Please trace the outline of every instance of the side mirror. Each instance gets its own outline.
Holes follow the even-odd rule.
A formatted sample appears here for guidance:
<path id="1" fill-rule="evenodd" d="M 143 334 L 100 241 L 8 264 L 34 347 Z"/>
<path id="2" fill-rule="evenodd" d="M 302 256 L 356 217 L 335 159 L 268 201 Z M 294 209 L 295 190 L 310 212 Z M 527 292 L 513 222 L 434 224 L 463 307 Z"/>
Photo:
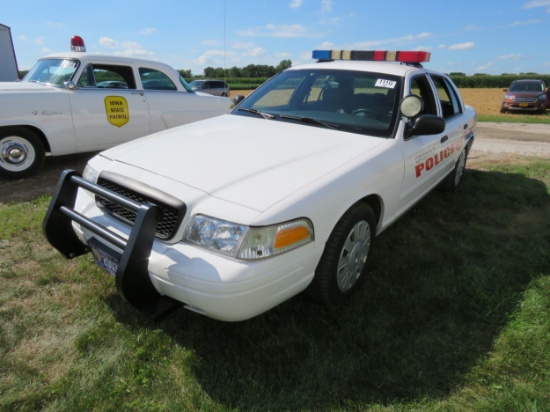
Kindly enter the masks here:
<path id="1" fill-rule="evenodd" d="M 414 121 L 411 127 L 406 131 L 406 137 L 408 138 L 414 135 L 431 135 L 438 134 L 444 132 L 446 123 L 445 124 L 445 120 L 441 117 L 429 114 L 425 114 L 417 117 Z"/>
<path id="2" fill-rule="evenodd" d="M 233 101 L 234 106 L 236 106 L 245 99 L 245 96 L 243 95 L 236 95 L 236 96 L 232 98 L 232 103 Z"/>
<path id="3" fill-rule="evenodd" d="M 408 95 L 402 99 L 399 106 L 401 114 L 407 118 L 411 118 L 416 116 L 422 112 L 423 108 L 423 100 L 419 96 L 415 95 Z"/>
<path id="4" fill-rule="evenodd" d="M 64 82 L 65 89 L 66 88 L 70 90 L 75 90 L 77 88 L 75 83 L 72 81 L 66 81 L 68 82 Z"/>

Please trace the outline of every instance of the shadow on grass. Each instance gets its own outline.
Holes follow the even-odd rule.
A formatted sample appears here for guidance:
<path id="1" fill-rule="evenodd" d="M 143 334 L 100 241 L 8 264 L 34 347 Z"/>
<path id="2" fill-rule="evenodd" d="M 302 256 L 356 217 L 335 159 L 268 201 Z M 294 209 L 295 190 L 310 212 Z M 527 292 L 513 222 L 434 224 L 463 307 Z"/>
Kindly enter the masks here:
<path id="1" fill-rule="evenodd" d="M 484 359 L 491 350 L 494 340 L 520 302 L 521 293 L 532 279 L 543 273 L 550 274 L 550 199 L 544 183 L 515 174 L 470 170 L 457 194 L 432 193 L 378 238 L 368 280 L 345 307 L 328 309 L 299 296 L 260 316 L 245 322 L 225 323 L 211 320 L 183 310 L 150 327 L 162 330 L 179 345 L 196 353 L 193 371 L 203 390 L 215 401 L 229 407 L 247 409 L 330 409 L 336 407 L 357 407 L 375 403 L 388 404 L 400 402 L 442 399 L 460 384 L 469 370 Z M 118 304 L 111 303 L 121 322 L 142 325 L 143 320 L 123 312 Z"/>

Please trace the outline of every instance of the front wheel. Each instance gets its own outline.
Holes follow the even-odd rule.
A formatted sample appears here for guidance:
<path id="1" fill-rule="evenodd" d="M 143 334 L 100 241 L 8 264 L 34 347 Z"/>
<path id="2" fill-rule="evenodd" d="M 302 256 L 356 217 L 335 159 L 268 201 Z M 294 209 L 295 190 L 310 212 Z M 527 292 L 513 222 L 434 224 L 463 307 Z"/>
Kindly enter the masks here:
<path id="1" fill-rule="evenodd" d="M 26 177 L 35 173 L 42 167 L 45 159 L 45 149 L 43 144 L 39 137 L 32 131 L 25 128 L 7 128 L 0 130 L 0 174 L 5 177 L 13 179 Z"/>
<path id="2" fill-rule="evenodd" d="M 306 291 L 308 295 L 317 300 L 328 305 L 337 305 L 346 299 L 365 279 L 367 269 L 375 234 L 376 221 L 371 207 L 364 203 L 357 203 L 343 215 L 333 230 L 328 240 L 324 251 L 316 270 L 314 278 Z"/>

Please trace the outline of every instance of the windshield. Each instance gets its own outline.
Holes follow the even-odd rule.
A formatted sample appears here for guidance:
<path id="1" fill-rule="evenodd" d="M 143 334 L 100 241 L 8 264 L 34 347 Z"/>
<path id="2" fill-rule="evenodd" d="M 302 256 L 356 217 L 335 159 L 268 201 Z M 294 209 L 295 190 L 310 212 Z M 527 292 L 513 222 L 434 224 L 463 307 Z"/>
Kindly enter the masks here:
<path id="1" fill-rule="evenodd" d="M 191 82 L 188 84 L 193 88 L 201 88 L 204 81 L 195 80 Z"/>
<path id="2" fill-rule="evenodd" d="M 540 92 L 544 90 L 544 87 L 542 83 L 537 81 L 534 81 L 530 82 L 516 82 L 512 84 L 509 90 L 513 92 Z"/>
<path id="3" fill-rule="evenodd" d="M 49 84 L 62 87 L 66 81 L 70 80 L 80 64 L 78 60 L 68 59 L 43 59 L 38 61 L 22 80 L 22 81 L 46 83 Z"/>
<path id="4" fill-rule="evenodd" d="M 242 102 L 232 113 L 247 116 L 261 116 L 266 119 L 301 123 L 317 127 L 327 127 L 344 131 L 384 137 L 392 136 L 396 122 L 402 80 L 400 77 L 379 73 L 321 69 L 288 70 L 271 79 Z"/>

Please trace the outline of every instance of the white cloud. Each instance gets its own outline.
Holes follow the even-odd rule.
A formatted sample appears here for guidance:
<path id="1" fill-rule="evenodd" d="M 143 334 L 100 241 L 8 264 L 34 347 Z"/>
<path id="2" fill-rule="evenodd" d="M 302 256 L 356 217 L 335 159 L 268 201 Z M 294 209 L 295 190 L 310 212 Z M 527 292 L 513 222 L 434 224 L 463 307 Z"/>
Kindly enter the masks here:
<path id="1" fill-rule="evenodd" d="M 335 47 L 334 43 L 330 42 L 323 42 L 317 46 L 316 49 L 321 50 L 331 50 L 335 48 Z M 311 55 L 311 52 L 310 53 Z"/>
<path id="2" fill-rule="evenodd" d="M 541 23 L 541 20 L 535 19 L 531 20 L 525 21 L 517 21 L 509 23 L 508 26 L 509 27 L 523 26 L 528 25 L 537 24 Z"/>
<path id="3" fill-rule="evenodd" d="M 332 0 L 321 0 L 322 8 L 321 10 L 323 13 L 332 11 L 333 4 Z"/>
<path id="4" fill-rule="evenodd" d="M 298 8 L 302 5 L 303 1 L 304 0 L 292 0 L 289 5 L 290 8 Z"/>
<path id="5" fill-rule="evenodd" d="M 251 42 L 249 43 L 242 43 L 236 42 L 238 43 L 234 43 L 232 47 L 235 49 L 249 49 L 254 47 L 255 45 L 255 44 Z"/>
<path id="6" fill-rule="evenodd" d="M 246 37 L 256 37 L 263 36 L 281 38 L 305 38 L 320 37 L 320 35 L 310 33 L 308 28 L 300 24 L 286 25 L 267 24 L 267 25 L 263 27 L 251 28 L 237 32 L 240 35 Z"/>
<path id="7" fill-rule="evenodd" d="M 140 44 L 135 42 L 129 41 L 120 42 L 111 38 L 107 37 L 101 37 L 99 40 L 99 44 L 103 47 L 110 49 L 115 50 L 115 54 L 120 55 L 132 57 L 145 57 L 152 58 L 154 55 L 154 53 L 143 48 Z"/>
<path id="8" fill-rule="evenodd" d="M 197 58 L 196 61 L 197 62 L 202 65 L 214 64 L 218 62 L 220 60 L 217 58 L 222 57 L 223 61 L 223 58 L 226 53 L 222 50 L 207 50 L 207 51 Z"/>
<path id="9" fill-rule="evenodd" d="M 102 37 L 99 39 L 99 43 L 101 46 L 109 48 L 114 49 L 118 48 L 119 46 L 118 42 L 113 39 L 106 37 Z"/>
<path id="10" fill-rule="evenodd" d="M 46 26 L 52 28 L 61 28 L 65 26 L 61 23 L 51 21 L 47 21 L 49 22 L 46 22 Z"/>
<path id="11" fill-rule="evenodd" d="M 34 40 L 34 42 L 35 44 L 40 45 L 44 45 L 46 41 L 45 37 L 39 37 Z"/>
<path id="12" fill-rule="evenodd" d="M 364 42 L 360 42 L 354 43 L 348 47 L 351 49 L 367 49 L 384 45 L 391 45 L 406 44 L 411 43 L 417 40 L 422 39 L 430 38 L 433 34 L 426 32 L 421 33 L 412 35 L 408 35 L 396 38 L 387 39 L 383 40 L 375 40 Z"/>
<path id="13" fill-rule="evenodd" d="M 492 63 L 487 63 L 487 64 L 479 66 L 475 69 L 477 73 L 478 72 L 483 72 L 488 70 L 492 67 Z"/>
<path id="14" fill-rule="evenodd" d="M 157 32 L 157 29 L 155 28 L 147 28 L 140 32 L 141 35 L 149 35 Z"/>
<path id="15" fill-rule="evenodd" d="M 520 60 L 524 58 L 525 57 L 521 54 L 510 54 L 506 55 L 502 55 L 497 57 L 498 60 Z"/>
<path id="16" fill-rule="evenodd" d="M 529 9 L 541 7 L 548 7 L 547 11 L 550 12 L 550 0 L 531 0 L 524 4 L 523 7 L 525 9 Z"/>
<path id="17" fill-rule="evenodd" d="M 475 43 L 471 42 L 466 42 L 464 43 L 460 43 L 448 46 L 448 50 L 464 50 L 471 49 L 475 47 Z"/>
<path id="18" fill-rule="evenodd" d="M 327 18 L 320 21 L 320 24 L 325 25 L 338 25 L 343 20 L 342 17 L 340 17 L 336 16 L 336 17 Z"/>

